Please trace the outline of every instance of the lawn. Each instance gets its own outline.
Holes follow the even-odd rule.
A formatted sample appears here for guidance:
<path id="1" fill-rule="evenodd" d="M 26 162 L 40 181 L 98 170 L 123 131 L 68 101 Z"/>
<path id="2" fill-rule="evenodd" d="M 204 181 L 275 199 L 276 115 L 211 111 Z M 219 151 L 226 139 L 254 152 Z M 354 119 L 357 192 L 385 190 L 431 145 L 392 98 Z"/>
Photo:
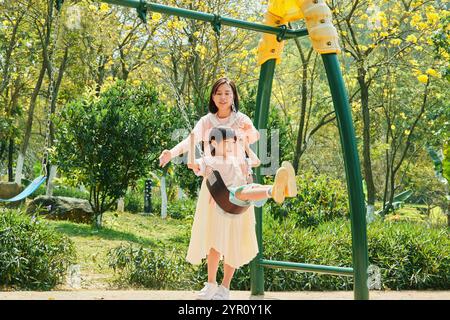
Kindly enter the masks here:
<path id="1" fill-rule="evenodd" d="M 185 251 L 187 238 L 186 234 L 190 232 L 190 223 L 168 218 L 164 220 L 156 216 L 139 214 L 107 212 L 103 217 L 103 229 L 97 231 L 89 225 L 63 221 L 46 220 L 58 231 L 70 237 L 74 242 L 77 253 L 77 261 L 81 268 L 82 288 L 110 288 L 115 286 L 112 281 L 115 277 L 112 269 L 108 267 L 107 254 L 109 250 L 118 246 L 123 243 L 129 243 L 146 246 L 151 246 L 160 243 L 179 248 Z M 59 289 L 64 289 L 67 285 L 63 285 Z"/>

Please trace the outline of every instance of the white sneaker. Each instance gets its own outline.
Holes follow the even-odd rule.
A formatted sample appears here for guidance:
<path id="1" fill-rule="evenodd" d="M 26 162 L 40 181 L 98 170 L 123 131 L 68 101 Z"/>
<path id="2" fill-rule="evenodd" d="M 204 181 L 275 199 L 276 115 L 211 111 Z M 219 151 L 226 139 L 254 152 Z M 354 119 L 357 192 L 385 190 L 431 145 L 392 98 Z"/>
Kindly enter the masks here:
<path id="1" fill-rule="evenodd" d="M 215 294 L 212 298 L 212 300 L 229 300 L 230 296 L 230 290 L 225 287 L 222 285 L 221 284 L 218 288 L 217 292 Z"/>
<path id="2" fill-rule="evenodd" d="M 205 282 L 205 286 L 200 291 L 197 295 L 197 300 L 211 300 L 212 298 L 218 290 L 218 286 L 216 282 L 213 283 Z"/>

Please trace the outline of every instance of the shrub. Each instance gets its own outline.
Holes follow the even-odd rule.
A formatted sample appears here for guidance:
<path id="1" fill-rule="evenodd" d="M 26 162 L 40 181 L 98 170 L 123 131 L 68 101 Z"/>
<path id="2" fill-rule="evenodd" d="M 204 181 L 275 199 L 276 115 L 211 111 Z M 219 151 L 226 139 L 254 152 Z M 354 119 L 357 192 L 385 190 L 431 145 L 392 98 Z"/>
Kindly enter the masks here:
<path id="1" fill-rule="evenodd" d="M 196 199 L 186 198 L 181 199 L 173 201 L 168 201 L 167 215 L 172 218 L 181 220 L 182 219 L 193 219 L 195 213 L 196 205 Z M 161 215 L 161 197 L 152 197 L 152 213 L 156 215 Z"/>
<path id="2" fill-rule="evenodd" d="M 450 242 L 447 229 L 429 228 L 425 225 L 400 222 L 396 223 L 377 221 L 368 226 L 368 241 L 369 263 L 380 268 L 383 289 L 405 290 L 410 289 L 439 289 L 448 290 L 450 286 Z M 294 219 L 285 219 L 281 224 L 269 216 L 264 219 L 264 258 L 272 260 L 291 261 L 336 266 L 352 266 L 351 235 L 349 220 L 340 219 L 325 223 L 314 229 L 298 229 Z M 353 279 L 348 277 L 299 272 L 268 268 L 264 270 L 265 276 L 265 289 L 273 290 L 352 290 Z M 249 290 L 249 266 L 246 266 L 236 273 L 233 283 L 237 289 Z"/>
<path id="3" fill-rule="evenodd" d="M 82 191 L 77 188 L 64 186 L 55 186 L 53 190 L 53 196 L 59 196 L 75 198 L 87 200 L 89 200 L 89 193 L 85 191 Z M 46 188 L 41 186 L 41 187 L 36 190 L 29 198 L 33 199 L 40 195 L 45 195 L 46 193 Z"/>
<path id="4" fill-rule="evenodd" d="M 163 289 L 169 290 L 189 287 L 189 278 L 185 275 L 192 274 L 191 266 L 179 255 L 174 247 L 168 255 L 166 248 L 156 246 L 152 248 L 135 247 L 131 245 L 122 245 L 109 251 L 108 255 L 109 265 L 115 272 L 120 270 L 118 281 L 122 283 L 130 284 L 135 286 L 149 288 L 158 290 Z"/>
<path id="5" fill-rule="evenodd" d="M 168 209 L 168 215 L 173 218 L 176 219 L 180 219 L 191 218 L 194 216 L 196 207 L 196 199 L 185 198 L 183 199 L 178 200 L 171 202 L 169 202 Z"/>
<path id="6" fill-rule="evenodd" d="M 125 207 L 124 205 L 125 211 L 135 213 L 143 212 L 144 210 L 144 196 L 143 192 L 139 193 L 135 191 L 128 191 L 125 196 L 124 201 Z"/>
<path id="7" fill-rule="evenodd" d="M 296 222 L 296 227 L 316 227 L 321 223 L 343 217 L 349 216 L 348 200 L 346 187 L 338 179 L 331 179 L 327 176 L 323 175 L 314 175 L 311 173 L 306 173 L 303 175 L 297 176 L 298 194 L 296 198 L 289 198 L 281 205 L 269 200 L 267 210 L 276 218 L 282 220 L 289 214 Z"/>
<path id="8" fill-rule="evenodd" d="M 47 223 L 39 218 L 31 217 L 20 211 L 16 210 L 7 210 L 0 214 L 0 285 L 10 287 L 21 289 L 40 290 L 48 290 L 52 288 L 63 280 L 69 265 L 75 261 L 75 252 L 73 244 L 71 240 L 48 227 Z"/>
<path id="9" fill-rule="evenodd" d="M 397 223 L 376 221 L 368 226 L 369 263 L 380 268 L 382 289 L 408 290 L 425 289 L 437 289 L 448 290 L 450 286 L 450 240 L 446 229 L 429 228 L 424 225 L 399 222 Z M 295 217 L 289 217 L 280 221 L 268 214 L 264 219 L 263 232 L 264 259 L 347 267 L 352 267 L 352 256 L 350 222 L 345 219 L 337 219 L 322 224 L 315 228 L 297 228 Z M 133 249 L 115 250 L 115 260 L 110 264 L 122 274 L 121 279 L 130 284 L 153 288 L 167 288 L 197 290 L 207 278 L 207 269 L 205 263 L 198 266 L 191 266 L 184 260 L 185 250 L 171 251 L 168 255 L 165 248 Z M 348 277 L 278 269 L 264 268 L 265 290 L 272 291 L 318 290 L 353 290 L 353 277 Z M 231 284 L 233 290 L 250 290 L 250 265 L 247 264 L 236 271 Z M 218 270 L 218 279 L 223 278 L 223 267 Z"/>

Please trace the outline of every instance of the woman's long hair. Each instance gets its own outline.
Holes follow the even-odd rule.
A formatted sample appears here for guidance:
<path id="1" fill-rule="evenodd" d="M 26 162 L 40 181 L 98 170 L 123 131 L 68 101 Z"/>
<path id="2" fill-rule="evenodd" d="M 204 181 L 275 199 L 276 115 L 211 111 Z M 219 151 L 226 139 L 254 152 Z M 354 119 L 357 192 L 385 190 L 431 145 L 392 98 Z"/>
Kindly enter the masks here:
<path id="1" fill-rule="evenodd" d="M 234 82 L 229 79 L 225 77 L 218 79 L 214 84 L 211 91 L 210 95 L 209 106 L 208 105 L 209 112 L 213 113 L 217 113 L 218 109 L 213 100 L 213 95 L 215 95 L 219 87 L 223 84 L 227 84 L 232 88 L 234 101 L 234 108 L 237 113 L 239 109 L 239 98 L 236 86 Z"/>

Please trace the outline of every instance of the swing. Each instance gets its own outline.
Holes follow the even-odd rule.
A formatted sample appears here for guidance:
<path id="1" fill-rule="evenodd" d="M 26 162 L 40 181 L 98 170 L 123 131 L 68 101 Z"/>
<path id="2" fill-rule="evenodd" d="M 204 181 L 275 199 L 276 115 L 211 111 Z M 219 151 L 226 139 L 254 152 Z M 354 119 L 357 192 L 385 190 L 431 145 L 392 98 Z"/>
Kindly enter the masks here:
<path id="1" fill-rule="evenodd" d="M 9 199 L 1 199 L 0 197 L 0 202 L 14 202 L 19 201 L 24 199 L 30 195 L 36 190 L 44 183 L 46 179 L 46 175 L 41 175 L 34 180 L 19 194 Z"/>
<path id="2" fill-rule="evenodd" d="M 246 211 L 250 206 L 240 206 L 233 203 L 229 200 L 230 192 L 222 178 L 220 174 L 217 170 L 213 170 L 207 177 L 206 181 L 206 185 L 210 193 L 214 200 L 221 209 L 228 213 L 233 214 L 240 214 Z M 189 168 L 194 163 L 195 145 L 194 135 L 192 132 L 189 137 L 190 137 L 190 144 L 188 152 L 188 160 L 187 164 Z"/>
<path id="3" fill-rule="evenodd" d="M 211 195 L 219 207 L 223 210 L 228 213 L 235 214 L 240 214 L 246 211 L 250 206 L 239 206 L 229 201 L 229 197 L 230 193 L 223 180 L 220 174 L 217 170 L 213 170 L 208 176 L 206 182 L 207 187 Z"/>
<path id="4" fill-rule="evenodd" d="M 48 106 L 49 110 L 47 113 L 47 120 L 46 133 L 45 148 L 41 165 L 41 175 L 32 181 L 22 192 L 17 195 L 13 197 L 8 199 L 4 199 L 0 198 L 0 202 L 14 202 L 22 200 L 26 198 L 34 192 L 46 181 L 47 177 L 48 151 L 49 147 L 50 128 L 51 122 L 51 108 L 53 101 L 54 84 L 53 59 L 53 53 L 50 59 L 49 82 L 49 95 L 48 100 L 46 106 Z M 59 18 L 61 14 L 61 10 L 62 1 L 57 1 L 55 4 L 57 10 L 57 14 L 55 20 L 55 29 L 58 30 L 59 22 Z M 53 48 L 56 48 L 56 46 L 58 35 L 57 31 L 53 41 Z"/>

